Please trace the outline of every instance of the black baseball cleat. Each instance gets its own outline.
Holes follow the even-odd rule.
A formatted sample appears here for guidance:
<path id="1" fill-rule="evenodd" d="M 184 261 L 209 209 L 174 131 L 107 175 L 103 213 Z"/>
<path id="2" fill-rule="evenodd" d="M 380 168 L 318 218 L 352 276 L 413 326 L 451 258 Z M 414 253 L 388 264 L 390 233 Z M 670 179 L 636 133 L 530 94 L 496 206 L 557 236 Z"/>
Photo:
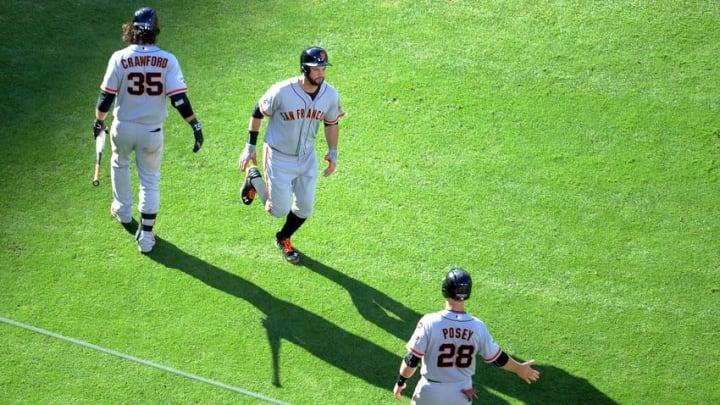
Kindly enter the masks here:
<path id="1" fill-rule="evenodd" d="M 259 170 L 254 166 L 247 169 L 246 176 L 242 187 L 241 188 L 241 198 L 242 202 L 246 205 L 250 205 L 253 201 L 256 195 L 256 190 L 251 182 L 252 179 L 261 178 Z"/>
<path id="2" fill-rule="evenodd" d="M 289 263 L 297 265 L 300 260 L 299 253 L 293 247 L 290 239 L 279 239 L 276 237 L 275 243 L 277 247 L 281 250 L 286 261 L 290 262 Z"/>

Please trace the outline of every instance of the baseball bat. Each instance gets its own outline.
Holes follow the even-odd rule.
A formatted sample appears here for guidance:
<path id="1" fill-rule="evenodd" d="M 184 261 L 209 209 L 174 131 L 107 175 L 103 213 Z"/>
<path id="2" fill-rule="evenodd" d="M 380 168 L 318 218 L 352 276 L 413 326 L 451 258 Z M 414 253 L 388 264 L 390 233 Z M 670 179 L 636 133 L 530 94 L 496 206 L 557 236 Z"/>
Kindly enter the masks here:
<path id="1" fill-rule="evenodd" d="M 96 159 L 94 173 L 93 182 L 93 186 L 99 186 L 99 182 L 101 169 L 101 161 L 104 148 L 106 135 L 109 131 L 106 129 L 100 133 L 95 140 Z"/>

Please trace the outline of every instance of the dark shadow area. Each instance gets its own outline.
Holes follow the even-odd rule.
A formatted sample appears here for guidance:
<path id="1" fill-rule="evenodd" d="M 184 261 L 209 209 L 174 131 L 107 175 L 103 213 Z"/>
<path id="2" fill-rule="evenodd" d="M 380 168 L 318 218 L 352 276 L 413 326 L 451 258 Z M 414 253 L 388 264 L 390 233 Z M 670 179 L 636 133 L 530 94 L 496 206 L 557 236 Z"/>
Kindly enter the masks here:
<path id="1" fill-rule="evenodd" d="M 504 405 L 509 403 L 488 390 L 491 389 L 530 405 L 560 404 L 565 405 L 617 405 L 619 404 L 597 389 L 587 380 L 570 374 L 559 368 L 550 365 L 536 364 L 535 368 L 540 371 L 541 377 L 539 381 L 530 385 L 527 384 L 512 373 L 492 365 L 480 363 L 476 369 L 476 373 L 473 379 L 474 385 L 483 404 Z M 526 361 L 515 357 L 520 362 Z"/>
<path id="2" fill-rule="evenodd" d="M 422 315 L 388 296 L 384 293 L 364 283 L 358 281 L 338 271 L 315 260 L 300 251 L 301 257 L 300 265 L 332 281 L 346 289 L 358 311 L 365 319 L 398 338 L 404 342 L 408 340 Z"/>
<path id="3" fill-rule="evenodd" d="M 390 393 L 402 358 L 372 342 L 344 330 L 323 318 L 292 303 L 280 299 L 247 280 L 186 253 L 167 241 L 159 239 L 148 257 L 169 268 L 180 270 L 211 287 L 249 302 L 265 314 L 263 322 L 272 353 L 273 385 L 282 387 L 280 376 L 280 360 L 281 346 L 283 339 L 295 344 L 335 367 Z M 588 404 L 613 405 L 618 404 L 598 390 L 586 380 L 549 365 L 537 364 L 536 368 L 541 372 L 541 381 L 528 386 L 511 373 L 491 365 L 479 363 L 473 381 L 480 398 L 478 402 L 490 404 L 507 404 L 507 401 L 494 394 L 492 390 L 531 405 L 552 404 Z M 301 265 L 347 289 L 361 315 L 369 321 L 404 341 L 408 339 L 421 315 L 374 288 L 347 276 L 303 254 Z M 410 382 L 406 395 L 411 395 L 418 378 L 419 373 Z"/>
<path id="4" fill-rule="evenodd" d="M 211 287 L 249 302 L 265 314 L 263 322 L 272 351 L 273 376 L 273 385 L 281 387 L 280 360 L 281 344 L 284 339 L 295 344 L 331 365 L 345 372 L 380 388 L 391 390 L 397 373 L 399 359 L 397 355 L 363 338 L 348 332 L 323 318 L 292 303 L 279 299 L 260 287 L 245 279 L 197 258 L 184 252 L 168 241 L 158 239 L 153 251 L 146 256 L 169 268 L 180 270 Z M 294 367 L 304 367 L 301 363 Z"/>
<path id="5" fill-rule="evenodd" d="M 493 404 L 508 404 L 505 400 L 492 393 L 489 389 L 517 399 L 531 405 L 550 404 L 592 404 L 605 405 L 618 404 L 590 384 L 587 380 L 573 376 L 557 367 L 539 364 L 535 366 L 541 373 L 541 380 L 529 386 L 513 374 L 495 366 L 486 364 L 481 361 L 476 365 L 476 374 L 472 381 L 478 392 L 479 398 L 477 402 Z M 405 342 L 409 339 L 418 321 L 424 315 L 411 309 L 376 289 L 344 274 L 301 253 L 301 265 L 346 289 L 358 311 L 365 319 Z M 419 371 L 411 382 L 412 389 L 406 389 L 406 395 L 410 396 L 419 375 Z M 398 356 L 395 360 L 395 369 L 399 368 L 401 360 Z M 438 311 L 442 305 L 441 296 L 438 295 Z"/>
<path id="6" fill-rule="evenodd" d="M 130 223 L 119 223 L 123 228 L 126 231 L 132 235 L 135 235 L 139 227 L 139 225 L 138 221 L 134 218 L 132 218 Z"/>

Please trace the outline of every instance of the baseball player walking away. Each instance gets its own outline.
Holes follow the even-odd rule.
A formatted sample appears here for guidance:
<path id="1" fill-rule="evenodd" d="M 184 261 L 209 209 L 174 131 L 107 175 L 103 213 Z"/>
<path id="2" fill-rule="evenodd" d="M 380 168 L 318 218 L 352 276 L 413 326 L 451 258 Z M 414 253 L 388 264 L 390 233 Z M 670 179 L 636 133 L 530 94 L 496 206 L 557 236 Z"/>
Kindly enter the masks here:
<path id="1" fill-rule="evenodd" d="M 136 11 L 131 22 L 123 24 L 123 41 L 129 46 L 113 53 L 109 61 L 101 86 L 100 96 L 97 103 L 93 133 L 96 138 L 106 128 L 104 122 L 111 107 L 115 103 L 113 113 L 114 119 L 110 131 L 112 151 L 111 162 L 111 177 L 113 196 L 111 215 L 127 227 L 132 221 L 133 198 L 130 174 L 131 154 L 134 150 L 139 182 L 139 209 L 141 220 L 135 237 L 141 253 L 150 253 L 155 243 L 155 234 L 153 230 L 159 209 L 160 198 L 159 187 L 161 162 L 163 157 L 164 139 L 163 124 L 168 115 L 166 98 L 170 98 L 172 105 L 192 128 L 195 140 L 192 152 L 198 152 L 204 142 L 202 127 L 196 118 L 186 93 L 187 87 L 176 56 L 154 45 L 160 32 L 156 10 L 144 7 Z"/>
<path id="2" fill-rule="evenodd" d="M 262 95 L 253 112 L 249 124 L 249 138 L 239 159 L 239 169 L 247 173 L 240 193 L 244 204 L 249 205 L 257 197 L 261 199 L 267 212 L 277 218 L 286 217 L 285 223 L 275 235 L 275 243 L 289 263 L 298 264 L 300 259 L 291 242 L 291 237 L 313 213 L 318 175 L 318 164 L 315 147 L 315 140 L 321 122 L 329 152 L 324 156 L 329 165 L 324 171 L 324 176 L 330 176 L 335 169 L 338 156 L 339 119 L 346 114 L 341 107 L 338 91 L 324 80 L 326 67 L 331 65 L 328 61 L 326 50 L 319 47 L 311 47 L 302 51 L 300 58 L 301 75 L 276 83 Z M 257 166 L 256 145 L 263 117 L 268 117 L 268 123 L 264 138 L 263 151 L 263 168 L 265 175 L 264 181 Z"/>
<path id="3" fill-rule="evenodd" d="M 539 379 L 540 373 L 531 367 L 535 360 L 520 363 L 505 353 L 495 341 L 482 321 L 465 312 L 464 302 L 470 297 L 472 282 L 469 272 L 459 268 L 454 268 L 445 275 L 442 282 L 442 292 L 446 300 L 445 310 L 425 315 L 421 318 L 414 333 L 407 344 L 408 353 L 401 363 L 398 378 L 393 390 L 396 398 L 400 401 L 407 381 L 415 372 L 422 358 L 421 377 L 415 388 L 411 403 L 418 405 L 440 405 L 467 404 L 478 396 L 472 386 L 472 377 L 475 372 L 475 356 L 480 355 L 485 363 L 492 363 L 515 374 L 526 382 L 531 383 Z"/>

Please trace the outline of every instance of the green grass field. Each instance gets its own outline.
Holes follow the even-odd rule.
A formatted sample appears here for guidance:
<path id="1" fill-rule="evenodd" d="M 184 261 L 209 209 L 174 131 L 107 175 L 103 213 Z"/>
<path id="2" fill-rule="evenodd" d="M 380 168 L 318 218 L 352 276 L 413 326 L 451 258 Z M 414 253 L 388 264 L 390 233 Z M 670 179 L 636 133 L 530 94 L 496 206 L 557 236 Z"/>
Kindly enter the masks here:
<path id="1" fill-rule="evenodd" d="M 0 118 L 0 343 L 0 404 L 396 404 L 391 392 L 406 342 L 422 314 L 441 309 L 440 278 L 453 265 L 469 269 L 476 282 L 468 310 L 485 321 L 499 344 L 518 359 L 535 359 L 542 380 L 529 386 L 505 371 L 480 363 L 474 381 L 484 404 L 720 404 L 720 104 L 720 3 L 711 0 L 637 1 L 234 1 L 8 1 L 0 9 Z M 122 47 L 120 25 L 144 4 L 158 9 L 162 31 L 158 44 L 178 56 L 190 89 L 189 95 L 207 138 L 202 151 L 192 154 L 192 130 L 171 107 L 167 122 L 157 246 L 150 256 L 139 255 L 132 236 L 110 218 L 109 152 L 100 187 L 91 187 L 94 154 L 91 128 L 100 83 L 110 53 Z M 327 48 L 332 64 L 326 77 L 340 92 L 348 116 L 341 121 L 340 157 L 335 175 L 320 180 L 316 213 L 293 238 L 302 255 L 302 266 L 286 265 L 272 241 L 281 222 L 240 201 L 237 159 L 246 139 L 248 117 L 257 99 L 274 82 L 297 74 L 299 51 L 313 43 Z"/>

